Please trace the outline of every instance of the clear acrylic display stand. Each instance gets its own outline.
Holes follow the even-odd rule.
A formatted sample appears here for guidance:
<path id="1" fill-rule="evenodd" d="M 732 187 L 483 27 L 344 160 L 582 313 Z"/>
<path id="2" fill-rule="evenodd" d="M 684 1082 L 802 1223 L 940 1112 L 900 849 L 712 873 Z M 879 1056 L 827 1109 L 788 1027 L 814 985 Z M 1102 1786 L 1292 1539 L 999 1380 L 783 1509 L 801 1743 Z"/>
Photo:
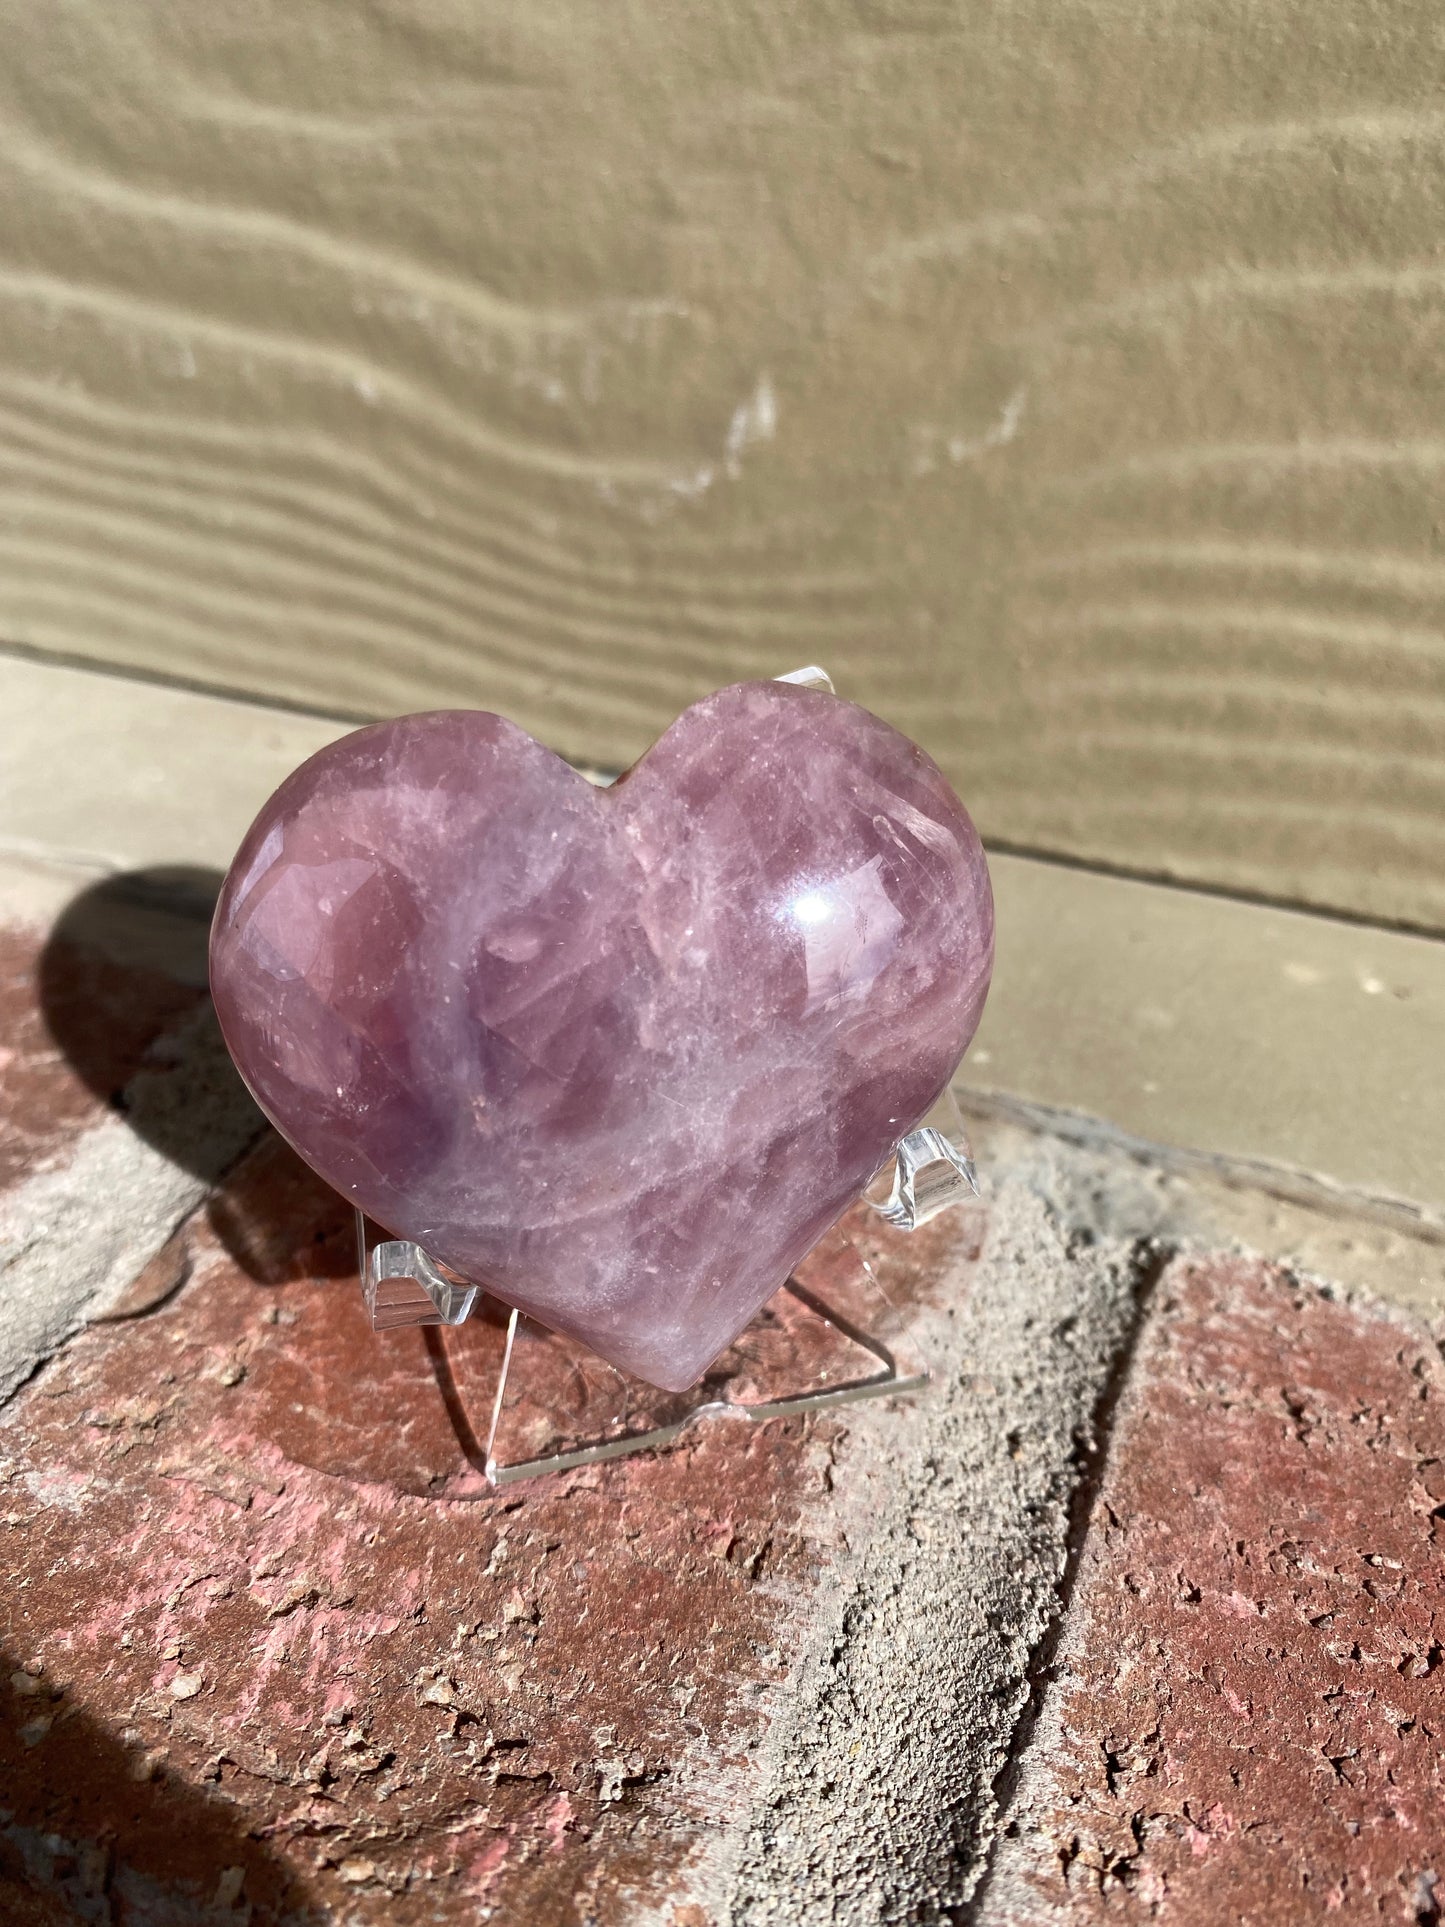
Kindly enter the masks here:
<path id="1" fill-rule="evenodd" d="M 455 1357 L 442 1330 L 429 1346 L 453 1423 L 467 1453 L 492 1487 L 668 1444 L 686 1428 L 707 1418 L 755 1421 L 913 1390 L 927 1382 L 928 1368 L 862 1251 L 839 1226 L 827 1234 L 695 1387 L 681 1394 L 665 1392 L 623 1374 L 583 1346 L 490 1297 L 478 1283 L 459 1277 L 413 1242 L 370 1235 L 368 1221 L 357 1211 L 358 1268 L 368 1314 L 375 1331 L 419 1325 L 455 1329 L 469 1321 L 492 1328 L 477 1333 L 476 1362 L 495 1374 L 483 1426 L 473 1425 Z M 907 1135 L 864 1194 L 864 1201 L 889 1232 L 906 1234 L 978 1192 L 965 1129 L 951 1090 L 918 1129 Z M 778 679 L 832 692 L 827 673 L 813 666 Z"/>

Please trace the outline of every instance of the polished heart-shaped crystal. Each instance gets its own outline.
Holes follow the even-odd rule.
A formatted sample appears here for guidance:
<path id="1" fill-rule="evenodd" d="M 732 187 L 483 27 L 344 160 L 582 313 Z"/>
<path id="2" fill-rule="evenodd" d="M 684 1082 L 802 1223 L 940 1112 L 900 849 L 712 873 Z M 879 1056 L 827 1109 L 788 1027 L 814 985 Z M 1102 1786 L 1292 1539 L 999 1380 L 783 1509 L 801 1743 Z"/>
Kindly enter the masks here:
<path id="1" fill-rule="evenodd" d="M 978 1024 L 991 970 L 994 919 L 985 860 L 973 824 L 932 761 L 908 739 L 861 708 L 804 687 L 760 682 L 731 686 L 691 707 L 617 785 L 599 789 L 507 720 L 479 711 L 436 711 L 365 728 L 323 749 L 282 784 L 247 835 L 221 893 L 212 936 L 212 987 L 225 1038 L 247 1083 L 276 1127 L 319 1173 L 381 1226 L 624 1369 L 671 1390 L 693 1384 L 863 1188 L 945 1088 Z"/>

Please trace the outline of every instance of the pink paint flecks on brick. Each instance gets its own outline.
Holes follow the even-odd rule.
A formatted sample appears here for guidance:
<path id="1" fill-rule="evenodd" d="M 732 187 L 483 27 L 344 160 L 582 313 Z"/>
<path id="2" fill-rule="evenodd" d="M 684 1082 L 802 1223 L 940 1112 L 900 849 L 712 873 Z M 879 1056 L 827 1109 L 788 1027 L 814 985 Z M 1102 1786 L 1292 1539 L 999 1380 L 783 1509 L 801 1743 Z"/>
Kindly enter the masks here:
<path id="1" fill-rule="evenodd" d="M 983 1910 L 988 1923 L 1154 1919 L 1185 1927 L 1322 1918 L 1410 1923 L 1438 1921 L 1445 1887 L 1445 1371 L 1431 1335 L 1395 1315 L 1358 1308 L 1259 1263 L 1220 1260 L 1179 1263 L 1168 1273 L 1124 1398 L 1084 1552 L 1058 1670 Z"/>
<path id="2" fill-rule="evenodd" d="M 743 1787 L 785 1665 L 808 1631 L 808 1601 L 839 1555 L 837 1514 L 827 1497 L 841 1421 L 704 1428 L 668 1454 L 595 1467 L 478 1499 L 456 1498 L 468 1469 L 422 1332 L 371 1333 L 349 1265 L 353 1232 L 345 1209 L 279 1142 L 268 1137 L 188 1230 L 189 1275 L 155 1310 L 81 1333 L 0 1419 L 0 1531 L 21 1584 L 0 1592 L 0 1805 L 0 1920 L 19 1919 L 22 1893 L 71 1893 L 69 1867 L 99 1865 L 107 1894 L 135 1889 L 156 1919 L 194 1919 L 222 1877 L 239 1889 L 253 1927 L 473 1920 L 478 1898 L 531 1927 L 626 1921 L 647 1894 L 664 1904 L 671 1882 Z M 927 1289 L 955 1232 L 929 1227 L 886 1281 L 896 1297 Z M 453 1368 L 484 1383 L 503 1330 L 482 1320 L 456 1334 Z M 37 1685 L 4 1701 L 11 1669 Z M 720 1548 L 715 1511 L 727 1492 L 727 1543 Z"/>

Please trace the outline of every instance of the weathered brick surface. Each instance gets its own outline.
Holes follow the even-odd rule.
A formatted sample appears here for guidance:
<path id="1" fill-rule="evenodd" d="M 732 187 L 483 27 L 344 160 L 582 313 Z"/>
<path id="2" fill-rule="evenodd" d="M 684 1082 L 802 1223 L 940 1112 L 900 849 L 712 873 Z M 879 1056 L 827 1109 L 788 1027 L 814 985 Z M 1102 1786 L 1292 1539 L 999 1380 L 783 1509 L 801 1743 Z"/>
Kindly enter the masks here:
<path id="1" fill-rule="evenodd" d="M 972 1279 L 988 1212 L 971 1208 L 906 1241 L 858 1223 L 893 1297 L 923 1317 L 939 1378 L 927 1398 L 748 1429 L 713 1424 L 667 1452 L 492 1495 L 474 1464 L 501 1328 L 482 1318 L 455 1334 L 369 1333 L 361 1314 L 346 1214 L 272 1138 L 235 1165 L 258 1122 L 219 1049 L 202 989 L 205 890 L 157 876 L 85 884 L 56 871 L 43 881 L 59 922 L 13 921 L 9 1058 L 0 1103 L 10 1182 L 0 1193 L 0 1392 L 55 1355 L 12 1401 L 0 1423 L 0 1532 L 11 1582 L 0 1594 L 0 1919 L 158 1927 L 194 1921 L 517 1921 L 709 1927 L 783 1903 L 788 1919 L 833 1919 L 835 1895 L 864 1896 L 885 1913 L 964 1892 L 994 1814 L 992 1783 L 1021 1692 L 1021 1660 L 1048 1616 L 1082 1436 L 1132 1300 L 1129 1248 L 1077 1256 L 1040 1202 L 1021 1192 L 1003 1213 L 977 1300 Z M 832 1855 L 798 1861 L 799 1821 L 833 1786 Z M 973 1604 L 943 1641 L 932 1637 L 938 1587 L 964 1571 Z M 927 1722 L 928 1774 L 870 1769 L 870 1743 L 897 1759 Z M 878 1601 L 893 1598 L 907 1680 L 900 1686 Z M 843 1623 L 850 1673 L 819 1663 Z M 877 1845 L 876 1792 L 889 1786 L 888 1844 Z M 30 886 L 3 873 L 7 907 Z"/>
<path id="2" fill-rule="evenodd" d="M 1180 1926 L 1335 1919 L 1436 1922 L 1445 1902 L 1445 1373 L 1430 1334 L 1396 1316 L 1358 1309 L 1263 1264 L 1218 1260 L 1176 1264 L 1167 1276 L 1118 1418 L 1078 1575 L 1071 1621 L 983 1911 L 988 1923 L 1157 1918 Z"/>
<path id="3" fill-rule="evenodd" d="M 621 1461 L 493 1494 L 482 1486 L 439 1388 L 435 1334 L 369 1332 L 351 1271 L 351 1227 L 336 1200 L 269 1138 L 162 1252 L 122 1315 L 80 1334 L 14 1399 L 0 1425 L 0 1530 L 17 1583 L 0 1597 L 0 1641 L 15 1678 L 0 1739 L 0 1906 L 137 1927 L 194 1921 L 517 1921 L 544 1927 L 722 1927 L 723 1922 L 933 1919 L 965 1897 L 993 1826 L 998 1775 L 1063 1563 L 1069 1492 L 1087 1455 L 1090 1418 L 1134 1301 L 1129 1252 L 1070 1247 L 1040 1201 L 1023 1192 L 951 1216 L 908 1241 L 857 1226 L 893 1298 L 920 1317 L 939 1375 L 926 1395 L 749 1429 L 715 1422 L 659 1457 Z M 483 1319 L 446 1341 L 460 1401 L 479 1423 L 501 1330 Z"/>
<path id="4" fill-rule="evenodd" d="M 1169 1921 L 1438 1918 L 1445 1898 L 1445 1784 L 1438 1764 L 1445 1466 L 1439 1354 L 1423 1328 L 1342 1302 L 1263 1265 L 1200 1259 L 1165 1273 L 1118 1410 L 1107 1398 L 1154 1256 L 1045 1150 L 994 1197 L 906 1242 L 860 1230 L 893 1293 L 917 1315 L 938 1374 L 925 1398 L 750 1429 L 713 1425 L 666 1452 L 491 1494 L 474 1464 L 501 1328 L 484 1317 L 451 1336 L 366 1329 L 346 1213 L 272 1137 L 230 1169 L 257 1126 L 216 1043 L 198 976 L 204 919 L 161 885 L 126 878 L 80 895 L 49 941 L 18 925 L 0 940 L 7 1051 L 0 1069 L 0 1375 L 8 1384 L 57 1351 L 0 1419 L 0 1707 L 0 1920 L 24 1926 L 504 1921 L 559 1927 L 699 1927 L 1156 1917 Z M 1071 1498 L 1110 1445 L 1088 1528 Z"/>
<path id="5" fill-rule="evenodd" d="M 823 1503 L 843 1427 L 835 1420 L 706 1429 L 667 1455 L 585 1470 L 504 1495 L 485 1493 L 463 1457 L 421 1332 L 370 1333 L 352 1276 L 347 1215 L 270 1139 L 212 1212 L 250 1269 L 199 1219 L 188 1229 L 188 1282 L 156 1311 L 86 1332 L 14 1403 L 4 1426 L 6 1563 L 26 1576 L 0 1606 L 11 1676 L 0 1764 L 12 1904 L 24 1886 L 106 1890 L 117 1924 L 195 1918 L 203 1900 L 245 1899 L 255 1919 L 415 1920 L 628 1921 L 665 1891 L 719 1805 L 734 1807 L 768 1711 L 806 1630 L 805 1600 L 838 1556 L 837 1515 Z M 479 1325 L 457 1373 L 484 1372 L 494 1332 Z"/>

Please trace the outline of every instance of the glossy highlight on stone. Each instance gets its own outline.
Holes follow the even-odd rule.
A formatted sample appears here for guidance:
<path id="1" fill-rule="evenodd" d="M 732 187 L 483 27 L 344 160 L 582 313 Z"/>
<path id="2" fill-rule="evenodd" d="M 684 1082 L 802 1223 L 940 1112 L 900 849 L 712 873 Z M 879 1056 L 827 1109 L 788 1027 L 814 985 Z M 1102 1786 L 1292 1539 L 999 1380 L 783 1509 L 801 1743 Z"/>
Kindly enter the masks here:
<path id="1" fill-rule="evenodd" d="M 486 712 L 441 710 L 364 728 L 321 750 L 281 785 L 246 836 L 223 888 L 212 933 L 211 981 L 223 1032 L 244 1078 L 277 1128 L 319 1173 L 379 1224 L 627 1371 L 670 1390 L 694 1383 L 866 1184 L 946 1086 L 976 1028 L 991 972 L 994 916 L 984 855 L 970 819 L 927 754 L 875 716 L 835 697 L 781 682 L 727 687 L 689 708 L 622 780 L 600 790 L 513 724 Z"/>

